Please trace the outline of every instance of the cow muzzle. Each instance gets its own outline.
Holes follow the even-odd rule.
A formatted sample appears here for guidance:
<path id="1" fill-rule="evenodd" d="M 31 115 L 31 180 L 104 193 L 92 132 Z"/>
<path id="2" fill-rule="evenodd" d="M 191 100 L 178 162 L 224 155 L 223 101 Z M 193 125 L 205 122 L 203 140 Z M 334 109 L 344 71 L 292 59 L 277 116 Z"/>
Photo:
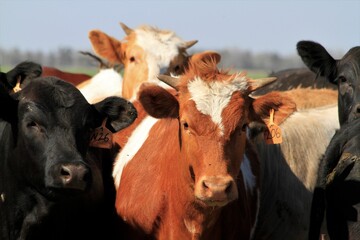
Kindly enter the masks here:
<path id="1" fill-rule="evenodd" d="M 195 197 L 204 203 L 208 206 L 217 207 L 221 207 L 238 198 L 238 193 L 236 184 L 233 178 L 229 176 L 204 176 L 199 179 L 195 186 Z"/>
<path id="2" fill-rule="evenodd" d="M 85 191 L 90 184 L 91 178 L 91 173 L 89 167 L 82 163 L 66 163 L 62 164 L 55 165 L 52 171 L 52 176 L 53 180 L 49 187 L 60 189 L 76 190 L 81 191 Z"/>
<path id="3" fill-rule="evenodd" d="M 89 176 L 89 170 L 85 165 L 81 164 L 65 164 L 61 166 L 60 170 L 60 174 L 59 176 L 62 182 L 64 187 L 67 188 L 82 190 L 85 190 L 88 184 Z"/>

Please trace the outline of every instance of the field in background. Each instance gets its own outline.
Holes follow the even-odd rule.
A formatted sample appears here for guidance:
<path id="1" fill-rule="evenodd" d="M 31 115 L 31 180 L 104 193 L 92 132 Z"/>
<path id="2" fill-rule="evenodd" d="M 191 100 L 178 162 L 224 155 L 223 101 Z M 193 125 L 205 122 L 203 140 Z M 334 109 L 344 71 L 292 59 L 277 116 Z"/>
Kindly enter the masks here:
<path id="1" fill-rule="evenodd" d="M 73 73 L 83 73 L 92 76 L 96 74 L 99 70 L 97 67 L 91 68 L 80 67 L 82 68 L 76 67 L 68 67 L 66 68 L 59 68 L 60 70 Z M 260 78 L 268 76 L 269 73 L 267 71 L 261 70 L 244 70 L 246 71 L 248 76 L 252 78 Z M 11 66 L 5 65 L 3 66 L 1 66 L 0 71 L 3 72 L 7 72 L 15 66 Z M 233 71 L 230 72 L 241 71 L 245 71 L 243 70 L 235 70 Z"/>

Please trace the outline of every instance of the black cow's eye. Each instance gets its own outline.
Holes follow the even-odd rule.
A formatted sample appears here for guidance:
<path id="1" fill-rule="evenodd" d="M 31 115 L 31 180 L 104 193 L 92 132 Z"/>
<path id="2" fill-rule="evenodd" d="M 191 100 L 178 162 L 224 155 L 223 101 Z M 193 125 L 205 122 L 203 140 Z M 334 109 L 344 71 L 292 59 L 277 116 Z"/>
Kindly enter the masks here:
<path id="1" fill-rule="evenodd" d="M 345 77 L 341 76 L 338 78 L 338 82 L 340 83 L 344 83 L 348 81 L 347 80 Z"/>
<path id="2" fill-rule="evenodd" d="M 26 126 L 28 126 L 26 127 L 32 129 L 36 130 L 40 130 L 40 126 L 34 121 L 29 121 Z"/>
<path id="3" fill-rule="evenodd" d="M 37 127 L 37 126 L 36 122 L 32 121 L 30 121 L 29 123 L 28 121 L 27 127 Z"/>

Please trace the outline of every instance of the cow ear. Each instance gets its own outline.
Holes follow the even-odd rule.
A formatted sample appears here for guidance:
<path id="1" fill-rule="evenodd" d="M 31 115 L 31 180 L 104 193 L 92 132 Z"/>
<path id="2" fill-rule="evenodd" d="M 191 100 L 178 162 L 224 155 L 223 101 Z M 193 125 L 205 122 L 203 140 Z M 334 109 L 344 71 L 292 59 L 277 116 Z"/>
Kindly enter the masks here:
<path id="1" fill-rule="evenodd" d="M 159 86 L 152 84 L 146 83 L 148 84 L 142 84 L 138 94 L 138 98 L 145 110 L 149 115 L 155 118 L 177 118 L 179 115 L 179 104 L 177 100 L 173 95 L 163 88 Z"/>
<path id="2" fill-rule="evenodd" d="M 14 123 L 17 117 L 18 100 L 17 100 L 10 96 L 6 88 L 0 83 L 0 104 L 1 102 L 0 111 L 0 119 L 1 119 L 10 123 Z"/>
<path id="3" fill-rule="evenodd" d="M 101 57 L 107 60 L 112 64 L 119 63 L 123 64 L 122 47 L 122 43 L 118 40 L 104 33 L 99 30 L 91 30 L 88 35 L 92 45 L 94 52 Z"/>
<path id="4" fill-rule="evenodd" d="M 103 100 L 93 105 L 98 112 L 100 113 L 102 120 L 107 118 L 107 122 L 106 125 L 112 132 L 116 132 L 122 129 L 127 127 L 135 120 L 137 116 L 137 112 L 135 108 L 132 103 L 122 98 L 118 97 L 108 97 Z"/>
<path id="5" fill-rule="evenodd" d="M 33 62 L 25 61 L 26 62 L 22 62 L 17 65 L 12 69 L 6 73 L 7 83 L 8 85 L 5 84 L 7 88 L 9 88 L 11 91 L 19 80 L 21 84 L 26 80 L 33 79 L 39 77 L 42 73 L 42 69 L 41 65 L 38 64 Z"/>
<path id="6" fill-rule="evenodd" d="M 332 83 L 337 84 L 334 82 L 336 74 L 333 69 L 336 69 L 336 61 L 327 51 L 323 46 L 315 42 L 309 41 L 301 41 L 297 43 L 297 49 L 298 53 L 307 67 L 315 73 L 325 77 Z"/>
<path id="7" fill-rule="evenodd" d="M 219 53 L 212 51 L 204 51 L 206 52 L 196 53 L 190 57 L 190 62 L 193 64 L 200 64 L 206 62 L 212 61 L 216 63 L 217 64 L 219 63 L 221 59 L 221 55 Z"/>
<path id="8" fill-rule="evenodd" d="M 274 118 L 273 120 L 275 124 L 279 125 L 296 110 L 296 106 L 295 102 L 291 99 L 283 94 L 279 92 L 271 92 L 253 100 L 252 105 L 250 109 L 249 118 L 250 122 L 254 121 L 257 122 L 262 122 L 268 124 L 270 120 L 270 113 L 271 109 L 274 109 Z"/>

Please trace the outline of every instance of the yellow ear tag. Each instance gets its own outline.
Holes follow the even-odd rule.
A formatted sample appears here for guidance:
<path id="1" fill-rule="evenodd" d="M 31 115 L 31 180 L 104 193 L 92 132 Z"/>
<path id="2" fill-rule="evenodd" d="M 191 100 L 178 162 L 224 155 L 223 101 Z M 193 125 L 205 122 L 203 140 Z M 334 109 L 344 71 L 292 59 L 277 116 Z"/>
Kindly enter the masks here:
<path id="1" fill-rule="evenodd" d="M 20 84 L 21 78 L 21 77 L 20 75 L 17 80 L 17 82 L 14 88 L 13 89 L 13 90 L 15 93 L 21 90 Z"/>
<path id="2" fill-rule="evenodd" d="M 271 109 L 270 112 L 270 119 L 268 125 L 267 123 L 267 128 L 264 133 L 264 139 L 267 144 L 278 144 L 282 143 L 282 135 L 280 127 L 274 123 L 274 109 Z"/>
<path id="3" fill-rule="evenodd" d="M 95 129 L 94 130 L 90 137 L 90 146 L 93 147 L 109 149 L 113 148 L 112 147 L 112 142 L 113 144 L 112 137 L 113 139 L 112 132 L 105 126 L 106 124 L 106 120 L 108 119 L 105 119 L 100 127 L 99 127 Z"/>

